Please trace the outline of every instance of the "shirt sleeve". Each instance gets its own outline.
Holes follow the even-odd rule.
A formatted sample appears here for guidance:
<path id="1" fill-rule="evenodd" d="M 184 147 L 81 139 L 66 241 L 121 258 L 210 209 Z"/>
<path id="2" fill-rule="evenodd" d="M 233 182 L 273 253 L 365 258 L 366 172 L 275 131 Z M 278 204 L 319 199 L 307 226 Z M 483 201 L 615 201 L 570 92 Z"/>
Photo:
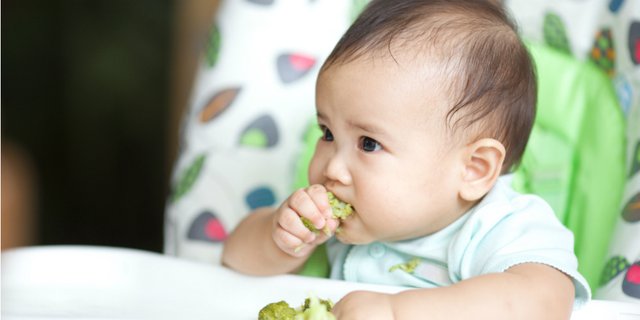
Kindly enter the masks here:
<path id="1" fill-rule="evenodd" d="M 591 292 L 587 282 L 578 271 L 578 262 L 573 250 L 574 242 L 573 233 L 561 224 L 547 203 L 539 197 L 532 195 L 521 195 L 492 195 L 490 201 L 484 201 L 473 210 L 469 219 L 456 236 L 450 247 L 449 254 L 450 271 L 457 279 L 461 280 L 488 273 L 502 272 L 513 266 L 524 263 L 541 263 L 554 267 L 572 278 L 575 288 L 575 297 L 574 308 L 578 308 L 590 300 Z"/>

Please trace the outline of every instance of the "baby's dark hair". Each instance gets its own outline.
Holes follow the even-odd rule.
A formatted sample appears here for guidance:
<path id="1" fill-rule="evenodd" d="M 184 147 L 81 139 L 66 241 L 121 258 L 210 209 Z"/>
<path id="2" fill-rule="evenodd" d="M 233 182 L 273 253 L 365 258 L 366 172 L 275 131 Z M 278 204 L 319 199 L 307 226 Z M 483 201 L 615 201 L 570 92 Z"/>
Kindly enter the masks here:
<path id="1" fill-rule="evenodd" d="M 386 52 L 395 60 L 392 50 L 397 48 L 417 53 L 416 58 L 424 52 L 435 55 L 443 61 L 443 74 L 450 84 L 446 89 L 453 98 L 453 103 L 446 115 L 447 126 L 455 131 L 460 128 L 470 128 L 477 139 L 481 136 L 495 138 L 505 145 L 506 154 L 503 166 L 503 173 L 519 163 L 527 143 L 534 121 L 537 89 L 535 72 L 531 57 L 518 35 L 516 27 L 502 7 L 488 0 L 373 0 L 342 37 L 323 65 L 321 72 L 337 64 L 347 63 L 356 59 Z"/>

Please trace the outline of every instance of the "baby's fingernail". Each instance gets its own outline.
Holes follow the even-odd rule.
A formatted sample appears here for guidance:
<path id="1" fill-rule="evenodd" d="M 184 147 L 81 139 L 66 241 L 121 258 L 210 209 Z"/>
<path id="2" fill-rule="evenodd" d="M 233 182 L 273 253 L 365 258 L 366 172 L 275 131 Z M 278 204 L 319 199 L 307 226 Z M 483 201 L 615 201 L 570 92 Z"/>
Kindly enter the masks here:
<path id="1" fill-rule="evenodd" d="M 294 252 L 297 253 L 301 250 L 307 245 L 303 243 L 303 244 L 300 245 L 294 249 Z"/>

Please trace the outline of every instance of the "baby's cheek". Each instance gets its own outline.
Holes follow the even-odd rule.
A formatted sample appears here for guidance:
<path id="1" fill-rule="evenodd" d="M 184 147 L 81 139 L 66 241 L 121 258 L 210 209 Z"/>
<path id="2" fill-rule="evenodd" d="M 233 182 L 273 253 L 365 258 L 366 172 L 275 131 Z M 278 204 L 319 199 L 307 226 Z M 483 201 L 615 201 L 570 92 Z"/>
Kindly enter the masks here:
<path id="1" fill-rule="evenodd" d="M 322 161 L 320 161 L 314 154 L 314 156 L 311 160 L 308 171 L 308 177 L 309 183 L 310 185 L 317 184 L 323 184 L 323 180 L 322 178 L 323 176 L 322 171 L 323 173 Z"/>

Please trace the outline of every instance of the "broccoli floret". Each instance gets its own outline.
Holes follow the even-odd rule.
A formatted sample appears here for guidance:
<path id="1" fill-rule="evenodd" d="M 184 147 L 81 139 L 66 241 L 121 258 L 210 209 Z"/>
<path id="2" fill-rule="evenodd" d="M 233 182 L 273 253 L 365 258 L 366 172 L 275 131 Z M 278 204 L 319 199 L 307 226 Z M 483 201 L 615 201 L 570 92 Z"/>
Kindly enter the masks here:
<path id="1" fill-rule="evenodd" d="M 258 320 L 335 320 L 335 316 L 331 312 L 334 303 L 330 300 L 319 299 L 313 295 L 305 300 L 304 304 L 297 309 L 292 308 L 284 301 L 269 304 L 260 310 Z"/>
<path id="2" fill-rule="evenodd" d="M 331 311 L 333 307 L 333 303 L 331 300 L 327 299 L 318 299 L 316 298 L 320 305 L 324 305 L 327 311 Z M 311 306 L 312 297 L 308 297 L 310 298 L 306 298 L 304 303 L 301 307 L 301 310 L 304 311 L 310 308 Z"/>
<path id="3" fill-rule="evenodd" d="M 278 301 L 280 302 L 271 303 L 262 308 L 259 312 L 258 320 L 295 320 L 297 314 L 296 310 L 290 307 L 287 302 L 283 301 Z"/>
<path id="4" fill-rule="evenodd" d="M 335 195 L 331 192 L 327 192 L 329 203 L 332 209 L 332 214 L 333 218 L 343 220 L 353 213 L 353 208 L 350 204 L 346 203 L 335 197 Z M 304 217 L 300 217 L 302 221 L 306 228 L 313 232 L 317 233 L 319 231 L 311 222 L 311 221 Z M 322 229 L 325 234 L 330 235 L 330 231 L 326 228 Z"/>
<path id="5" fill-rule="evenodd" d="M 346 203 L 335 197 L 335 195 L 331 192 L 327 192 L 327 193 L 329 199 L 329 203 L 332 209 L 333 217 L 339 219 L 344 219 L 353 213 L 353 208 L 350 204 Z"/>
<path id="6" fill-rule="evenodd" d="M 335 316 L 331 312 L 333 307 L 333 303 L 329 300 L 325 300 L 316 298 L 315 296 L 310 296 L 312 297 L 306 299 L 304 304 L 299 310 L 294 320 L 336 320 Z"/>
<path id="7" fill-rule="evenodd" d="M 300 218 L 305 227 L 311 231 L 317 233 L 318 231 L 310 220 L 305 217 L 303 217 L 301 216 Z"/>

